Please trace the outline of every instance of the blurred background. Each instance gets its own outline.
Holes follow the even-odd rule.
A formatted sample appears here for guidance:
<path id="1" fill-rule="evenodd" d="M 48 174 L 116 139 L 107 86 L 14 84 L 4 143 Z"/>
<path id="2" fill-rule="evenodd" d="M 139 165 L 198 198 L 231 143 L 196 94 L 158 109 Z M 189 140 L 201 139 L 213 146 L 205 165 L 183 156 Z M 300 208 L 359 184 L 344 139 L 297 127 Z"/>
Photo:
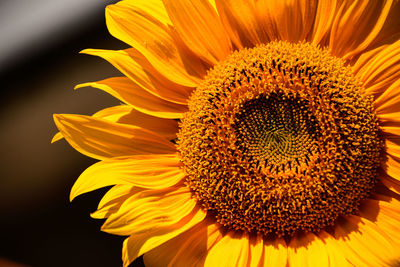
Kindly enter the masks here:
<path id="1" fill-rule="evenodd" d="M 78 175 L 95 161 L 76 152 L 63 140 L 50 145 L 50 140 L 57 131 L 52 119 L 53 113 L 73 113 L 90 115 L 103 108 L 118 104 L 117 100 L 99 90 L 91 88 L 84 88 L 73 92 L 73 87 L 77 84 L 122 75 L 110 65 L 99 58 L 78 54 L 84 48 L 124 49 L 125 45 L 108 34 L 105 23 L 104 14 L 105 6 L 118 1 L 92 0 L 33 0 L 0 0 L 0 80 L 1 84 L 0 127 L 1 169 L 0 184 L 0 266 L 120 266 L 122 242 L 124 238 L 107 234 L 100 231 L 102 221 L 90 218 L 89 214 L 95 210 L 98 202 L 106 190 L 100 190 L 79 197 L 70 204 L 69 199 L 69 192 Z M 140 258 L 131 266 L 143 266 Z"/>

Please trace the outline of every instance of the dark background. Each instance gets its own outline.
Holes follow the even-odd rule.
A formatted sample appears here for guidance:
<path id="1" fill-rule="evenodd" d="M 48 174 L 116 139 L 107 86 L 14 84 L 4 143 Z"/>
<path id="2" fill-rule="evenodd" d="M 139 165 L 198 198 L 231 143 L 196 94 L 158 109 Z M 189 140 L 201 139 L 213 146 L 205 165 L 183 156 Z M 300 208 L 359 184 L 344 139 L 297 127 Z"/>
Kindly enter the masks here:
<path id="1" fill-rule="evenodd" d="M 98 58 L 77 53 L 86 48 L 121 49 L 127 46 L 110 36 L 107 31 L 104 16 L 104 7 L 117 1 L 93 0 L 76 1 L 48 0 L 34 0 L 6 1 L 0 0 L 0 80 L 1 84 L 0 127 L 1 170 L 0 183 L 0 266 L 120 266 L 123 237 L 114 236 L 99 231 L 102 221 L 90 218 L 89 214 L 94 211 L 106 188 L 80 196 L 70 204 L 69 193 L 74 182 L 81 172 L 96 161 L 82 155 L 70 147 L 64 139 L 50 145 L 51 138 L 57 131 L 52 119 L 53 113 L 73 113 L 90 115 L 103 108 L 118 104 L 117 100 L 97 89 L 85 88 L 73 92 L 73 88 L 76 84 L 122 75 L 108 63 Z M 132 266 L 142 266 L 141 258 L 135 262 Z"/>

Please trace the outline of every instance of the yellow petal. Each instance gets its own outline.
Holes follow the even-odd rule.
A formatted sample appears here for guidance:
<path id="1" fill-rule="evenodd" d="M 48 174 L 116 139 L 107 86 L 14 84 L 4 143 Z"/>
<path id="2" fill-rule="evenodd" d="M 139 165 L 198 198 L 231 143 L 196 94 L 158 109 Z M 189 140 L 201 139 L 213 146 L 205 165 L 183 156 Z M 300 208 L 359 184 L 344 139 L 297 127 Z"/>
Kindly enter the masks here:
<path id="1" fill-rule="evenodd" d="M 334 0 L 320 0 L 318 2 L 317 9 L 315 17 L 315 21 L 313 29 L 312 39 L 312 43 L 316 45 L 327 46 L 329 43 L 329 34 L 337 12 L 340 6 L 340 1 Z"/>
<path id="2" fill-rule="evenodd" d="M 123 122 L 119 122 L 125 117 L 128 116 L 131 112 L 135 111 L 131 106 L 125 105 L 119 105 L 117 106 L 109 107 L 101 110 L 92 115 L 92 117 L 98 118 L 114 122 L 122 123 Z"/>
<path id="3" fill-rule="evenodd" d="M 361 53 L 375 41 L 382 29 L 387 19 L 393 3 L 393 0 L 381 1 L 372 1 L 357 0 L 353 1 L 343 1 L 337 12 L 330 34 L 330 39 L 329 46 L 335 56 L 343 57 L 345 59 L 350 59 Z"/>
<path id="4" fill-rule="evenodd" d="M 62 139 L 63 138 L 63 134 L 62 136 L 61 132 L 57 132 L 53 137 L 51 141 L 51 143 L 57 142 L 58 141 Z"/>
<path id="5" fill-rule="evenodd" d="M 359 78 L 364 80 L 373 72 L 374 68 L 374 64 L 369 64 L 374 60 L 376 60 L 382 51 L 387 48 L 388 45 L 383 45 L 373 49 L 369 50 L 360 55 L 360 56 L 354 63 L 352 67 L 353 71 Z"/>
<path id="6" fill-rule="evenodd" d="M 387 266 L 387 262 L 395 253 L 395 248 L 386 234 L 373 223 L 366 219 L 351 215 L 339 223 L 335 227 L 335 238 L 342 248 L 342 250 L 349 262 L 356 266 Z"/>
<path id="7" fill-rule="evenodd" d="M 203 221 L 192 228 L 148 252 L 142 256 L 146 267 L 167 267 L 172 266 L 176 267 L 195 266 L 200 266 L 196 264 L 198 260 L 199 254 L 207 252 L 206 246 L 207 238 L 207 228 Z M 184 253 L 179 252 L 184 249 Z"/>
<path id="8" fill-rule="evenodd" d="M 169 119 L 164 119 L 151 116 L 145 114 L 136 110 L 132 107 L 127 105 L 120 105 L 118 106 L 110 107 L 99 111 L 92 115 L 92 117 L 98 118 L 106 120 L 113 122 L 132 125 L 138 126 L 152 131 L 170 140 L 175 139 L 177 133 L 179 129 L 177 121 Z M 57 141 L 63 138 L 62 134 L 59 132 L 52 138 L 52 143 Z"/>
<path id="9" fill-rule="evenodd" d="M 113 157 L 140 154 L 169 154 L 173 153 L 177 150 L 174 145 L 166 139 L 155 133 L 140 127 L 116 123 L 88 116 L 78 115 L 56 114 L 54 118 L 56 125 L 62 134 L 70 144 L 70 145 L 83 154 L 98 159 L 103 159 Z"/>
<path id="10" fill-rule="evenodd" d="M 267 32 L 265 32 L 262 22 L 257 19 L 255 1 L 246 1 L 242 0 L 236 1 L 230 0 L 226 1 L 220 0 L 216 0 L 216 4 L 219 14 L 224 25 L 232 40 L 237 48 L 248 47 L 252 47 L 262 43 L 266 43 L 269 39 Z"/>
<path id="11" fill-rule="evenodd" d="M 394 142 L 389 139 L 386 139 L 385 141 L 386 153 L 392 156 L 393 157 L 400 159 L 400 145 Z"/>
<path id="12" fill-rule="evenodd" d="M 322 267 L 325 266 L 329 266 L 329 257 L 325 245 L 319 237 L 311 233 L 304 234 L 293 237 L 288 247 L 288 261 L 290 266 L 297 267 L 307 267 L 318 266 Z"/>
<path id="13" fill-rule="evenodd" d="M 124 241 L 123 248 L 123 254 L 122 256 L 124 264 L 124 267 L 126 267 L 135 259 L 139 256 L 157 247 L 170 240 L 191 228 L 199 223 L 205 219 L 206 213 L 197 207 L 190 213 L 190 214 L 177 223 L 172 225 L 167 226 L 163 225 L 155 228 L 151 231 L 140 234 L 133 235 L 128 238 Z"/>
<path id="14" fill-rule="evenodd" d="M 388 122 L 400 122 L 400 112 L 395 112 L 391 113 L 377 114 L 377 116 L 382 125 Z"/>
<path id="15" fill-rule="evenodd" d="M 383 132 L 386 136 L 394 135 L 395 136 L 400 136 L 400 127 L 397 125 L 388 125 L 385 123 L 386 125 L 383 125 L 380 127 Z"/>
<path id="16" fill-rule="evenodd" d="M 120 184 L 128 184 L 144 188 L 156 189 L 167 188 L 176 184 L 182 180 L 185 176 L 180 167 L 180 161 L 178 155 L 145 155 L 107 159 L 94 164 L 85 170 L 78 178 L 71 190 L 70 197 L 71 200 L 81 194 L 101 188 L 106 186 Z"/>
<path id="17" fill-rule="evenodd" d="M 206 219 L 197 225 L 185 232 L 179 235 L 173 239 L 150 251 L 144 255 L 144 261 L 146 266 L 155 267 L 163 267 L 167 266 L 169 267 L 204 266 L 204 262 L 210 248 L 222 238 L 219 226 Z"/>
<path id="18" fill-rule="evenodd" d="M 169 26 L 167 25 L 172 25 L 172 23 L 165 9 L 161 0 L 154 0 L 140 1 L 140 2 L 136 0 L 125 0 L 118 2 L 118 6 L 124 7 L 132 11 L 143 14 L 146 13 L 163 24 Z"/>
<path id="19" fill-rule="evenodd" d="M 374 104 L 376 108 L 376 111 L 378 115 L 384 115 L 388 113 L 399 113 L 400 111 L 400 75 L 397 80 L 392 84 L 375 100 Z M 387 121 L 398 121 L 399 119 L 398 117 Z M 399 63 L 400 65 L 400 61 L 399 59 Z M 400 72 L 400 67 L 399 70 Z"/>
<path id="20" fill-rule="evenodd" d="M 256 267 L 263 266 L 264 262 L 263 256 L 264 252 L 264 246 L 263 239 L 261 235 L 258 235 L 250 237 L 250 252 L 248 264 L 249 267 Z"/>
<path id="21" fill-rule="evenodd" d="M 369 18 L 375 14 L 376 14 L 378 9 L 379 18 L 378 16 L 375 22 L 367 22 L 366 36 L 358 39 L 357 45 L 353 50 L 348 52 L 343 58 L 350 58 L 354 56 L 363 52 L 378 36 L 387 20 L 389 13 L 392 8 L 394 1 L 390 0 L 386 0 L 383 4 L 377 5 L 376 4 L 370 9 L 374 9 L 371 15 L 363 16 L 363 20 Z M 359 32 L 357 32 L 357 37 L 359 36 Z"/>
<path id="22" fill-rule="evenodd" d="M 381 131 L 382 129 L 383 136 L 385 139 L 396 140 L 396 143 L 399 144 L 400 136 L 400 118 L 392 117 L 397 114 L 397 112 L 393 112 L 395 113 L 389 113 L 385 114 L 387 115 L 391 114 L 392 116 L 386 116 L 386 120 L 381 120 L 379 124 Z M 382 117 L 378 114 L 378 118 Z"/>
<path id="23" fill-rule="evenodd" d="M 182 244 L 176 254 L 169 265 L 169 267 L 178 266 L 187 266 L 188 263 L 192 261 L 194 266 L 205 266 L 205 261 L 209 251 L 218 241 L 222 239 L 221 226 L 214 223 L 209 220 L 204 220 L 204 224 L 207 226 L 200 226 L 205 229 L 203 233 L 196 230 L 194 228 L 186 232 L 186 236 L 182 236 L 188 241 Z"/>
<path id="24" fill-rule="evenodd" d="M 285 40 L 291 42 L 296 42 L 309 39 L 308 37 L 311 33 L 317 8 L 317 1 L 313 0 L 283 0 L 279 1 L 261 0 L 257 4 L 257 10 L 262 15 L 258 15 L 258 17 L 263 18 L 262 22 L 271 40 Z"/>
<path id="25" fill-rule="evenodd" d="M 387 187 L 391 190 L 397 193 L 398 194 L 400 194 L 400 180 L 395 179 L 387 175 L 385 175 L 381 174 L 379 177 L 381 182 Z"/>
<path id="26" fill-rule="evenodd" d="M 114 122 L 142 127 L 158 134 L 164 137 L 169 140 L 175 139 L 177 133 L 179 129 L 177 121 L 170 119 L 165 119 L 152 116 L 146 114 L 136 110 L 130 106 L 125 105 L 121 105 L 104 109 L 94 114 L 93 117 L 100 118 Z"/>
<path id="27" fill-rule="evenodd" d="M 123 203 L 118 211 L 110 216 L 102 226 L 102 230 L 109 233 L 119 235 L 138 235 L 150 232 L 157 228 L 168 227 L 176 224 L 185 217 L 191 213 L 196 206 L 196 201 L 192 199 L 188 187 L 177 186 L 172 188 L 155 190 L 144 190 L 130 197 Z"/>
<path id="28" fill-rule="evenodd" d="M 395 179 L 400 181 L 400 164 L 399 160 L 395 160 L 397 159 L 389 155 L 387 155 L 386 160 L 386 161 L 381 164 L 384 171 L 390 176 Z"/>
<path id="29" fill-rule="evenodd" d="M 249 255 L 249 239 L 248 235 L 244 234 L 236 234 L 236 236 L 234 232 L 230 232 L 221 239 L 221 240 L 212 247 L 207 256 L 205 262 L 204 266 L 207 267 L 218 266 L 222 267 L 241 266 L 247 266 L 248 259 Z"/>
<path id="30" fill-rule="evenodd" d="M 112 187 L 103 197 L 100 202 L 96 211 L 90 214 L 91 217 L 97 219 L 103 219 L 108 217 L 117 211 L 126 199 L 143 189 L 135 187 L 129 184 L 120 184 Z"/>
<path id="31" fill-rule="evenodd" d="M 228 56 L 232 49 L 230 41 L 216 12 L 208 0 L 163 0 L 166 9 L 175 29 L 186 44 L 194 53 L 207 62 L 214 65 Z"/>
<path id="32" fill-rule="evenodd" d="M 381 94 L 399 79 L 400 49 L 400 40 L 392 44 L 383 46 L 362 55 L 355 63 L 353 68 L 357 76 L 362 82 L 368 93 L 377 96 Z M 398 86 L 398 81 L 397 86 L 391 88 L 389 92 L 386 92 L 384 96 L 379 97 L 378 103 L 376 105 L 379 109 L 379 105 L 384 102 L 387 98 L 391 96 Z"/>
<path id="33" fill-rule="evenodd" d="M 113 122 L 117 122 L 123 117 L 127 115 L 132 111 L 131 107 L 124 105 L 120 105 L 122 106 L 117 106 L 104 109 L 99 111 L 92 115 L 94 117 L 103 119 L 108 120 Z M 53 138 L 51 142 L 53 143 L 62 139 L 63 137 L 61 132 L 58 132 Z"/>
<path id="34" fill-rule="evenodd" d="M 90 55 L 98 56 L 108 61 L 131 80 L 136 86 L 140 87 L 147 92 L 165 100 L 179 104 L 186 104 L 192 88 L 182 86 L 171 82 L 166 82 L 164 78 L 161 82 L 159 76 L 158 78 L 159 73 L 151 68 L 148 64 L 145 64 L 144 59 L 139 56 L 133 49 L 119 50 L 86 49 L 80 52 Z M 146 69 L 142 66 L 145 65 Z"/>
<path id="35" fill-rule="evenodd" d="M 132 106 L 136 109 L 146 114 L 162 118 L 181 118 L 183 113 L 187 111 L 187 106 L 170 102 L 162 99 L 148 92 L 126 77 L 114 77 L 102 81 L 85 83 L 76 86 L 75 89 L 89 86 L 100 89 L 112 95 L 122 101 Z"/>
<path id="36" fill-rule="evenodd" d="M 380 231 L 384 233 L 387 240 L 389 240 L 390 245 L 389 252 L 393 253 L 386 261 L 390 264 L 387 266 L 394 266 L 395 260 L 398 260 L 400 257 L 400 250 L 398 249 L 400 246 L 400 234 L 399 230 L 400 214 L 400 201 L 394 198 L 376 194 L 375 197 L 378 199 L 374 200 L 371 199 L 366 201 L 364 206 L 360 210 L 360 214 L 367 219 L 373 223 Z"/>
<path id="37" fill-rule="evenodd" d="M 196 83 L 199 82 L 198 78 L 204 77 L 207 71 L 211 66 L 209 65 L 195 54 L 184 42 L 181 37 L 172 27 L 172 23 L 167 13 L 161 0 L 154 0 L 143 2 L 139 2 L 136 0 L 129 0 L 122 3 L 120 2 L 117 4 L 123 6 L 129 6 L 129 9 L 138 11 L 140 14 L 144 14 L 143 11 L 152 14 L 156 11 L 153 17 L 158 20 L 169 28 L 168 33 L 172 39 L 178 51 L 180 60 L 179 65 L 184 66 L 184 70 L 190 75 L 192 79 L 195 79 Z M 135 49 L 127 49 L 130 53 L 135 50 L 135 54 L 140 54 L 140 58 L 135 60 L 144 67 L 143 65 L 147 65 L 151 66 L 151 72 L 148 67 L 147 70 L 159 77 L 163 75 L 152 66 L 152 62 L 150 62 L 144 57 L 142 53 Z M 165 80 L 170 81 L 168 74 Z M 128 3 L 127 5 L 124 3 Z"/>
<path id="38" fill-rule="evenodd" d="M 334 237 L 326 232 L 327 231 L 321 230 L 323 231 L 318 232 L 318 236 L 322 241 L 323 242 L 325 247 L 325 251 L 327 252 L 329 260 L 329 266 L 353 267 L 354 265 L 349 263 L 346 258 L 343 252 L 343 247 L 341 247 L 339 242 L 336 241 Z"/>
<path id="39" fill-rule="evenodd" d="M 288 249 L 285 240 L 281 238 L 277 238 L 273 240 L 265 240 L 264 243 L 264 266 L 286 266 L 288 258 Z"/>
<path id="40" fill-rule="evenodd" d="M 205 61 L 201 58 L 193 51 L 187 45 L 182 39 L 182 38 L 177 31 L 171 31 L 170 34 L 176 44 L 176 45 L 180 52 L 182 59 L 183 63 L 185 66 L 187 72 L 192 75 L 196 77 L 203 78 L 206 76 L 207 72 L 213 65 Z"/>
<path id="41" fill-rule="evenodd" d="M 176 45 L 173 39 L 169 33 L 169 29 L 165 23 L 168 20 L 163 16 L 159 16 L 163 9 L 161 1 L 152 1 L 152 4 L 141 4 L 143 1 L 130 1 L 128 2 L 120 2 L 114 5 L 109 5 L 106 10 L 106 21 L 109 32 L 114 36 L 130 45 L 142 54 L 150 63 L 159 72 L 164 76 L 175 83 L 191 87 L 195 87 L 198 82 L 198 78 L 187 73 Z"/>

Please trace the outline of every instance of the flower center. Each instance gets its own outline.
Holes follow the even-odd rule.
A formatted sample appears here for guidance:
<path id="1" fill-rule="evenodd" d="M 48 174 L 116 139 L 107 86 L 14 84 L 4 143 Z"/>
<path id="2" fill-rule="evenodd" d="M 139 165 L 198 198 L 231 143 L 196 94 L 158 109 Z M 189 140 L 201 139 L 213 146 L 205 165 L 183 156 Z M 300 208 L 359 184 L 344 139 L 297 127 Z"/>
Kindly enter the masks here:
<path id="1" fill-rule="evenodd" d="M 297 97 L 292 94 L 285 97 L 278 92 L 272 92 L 268 95 L 262 94 L 253 99 L 246 102 L 235 117 L 235 123 L 233 127 L 237 138 L 237 146 L 247 158 L 254 157 L 258 159 L 263 167 L 268 167 L 270 172 L 274 172 L 278 173 L 286 168 L 298 168 L 302 162 L 307 163 L 310 161 L 310 156 L 318 151 L 317 138 L 319 131 L 315 118 L 312 113 L 307 107 L 307 101 Z"/>
<path id="2" fill-rule="evenodd" d="M 183 168 L 187 175 L 186 182 L 201 205 L 221 224 L 229 228 L 268 235 L 290 236 L 300 231 L 317 231 L 333 224 L 339 216 L 355 213 L 361 201 L 367 197 L 375 184 L 383 143 L 379 136 L 378 122 L 372 104 L 372 97 L 367 96 L 343 60 L 333 57 L 326 51 L 307 43 L 293 44 L 285 42 L 274 42 L 249 49 L 244 49 L 236 52 L 209 71 L 203 82 L 194 92 L 189 101 L 189 110 L 184 116 L 178 136 L 178 147 L 183 163 Z"/>

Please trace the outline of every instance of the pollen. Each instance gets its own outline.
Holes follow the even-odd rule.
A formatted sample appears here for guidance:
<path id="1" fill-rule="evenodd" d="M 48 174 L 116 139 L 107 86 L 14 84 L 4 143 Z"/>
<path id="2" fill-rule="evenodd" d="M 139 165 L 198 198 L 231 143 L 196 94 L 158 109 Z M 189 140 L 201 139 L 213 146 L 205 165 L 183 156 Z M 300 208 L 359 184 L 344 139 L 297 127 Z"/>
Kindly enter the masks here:
<path id="1" fill-rule="evenodd" d="M 326 50 L 307 43 L 272 42 L 267 44 L 235 52 L 208 72 L 202 84 L 196 88 L 189 101 L 189 110 L 184 116 L 180 124 L 177 145 L 186 175 L 186 183 L 204 210 L 208 211 L 218 223 L 230 229 L 260 234 L 289 237 L 299 232 L 315 232 L 330 226 L 342 215 L 356 214 L 361 201 L 368 197 L 377 180 L 377 171 L 383 148 L 376 115 L 372 103 L 372 97 L 367 95 L 359 82 L 354 77 L 351 70 L 342 59 L 334 57 Z"/>

